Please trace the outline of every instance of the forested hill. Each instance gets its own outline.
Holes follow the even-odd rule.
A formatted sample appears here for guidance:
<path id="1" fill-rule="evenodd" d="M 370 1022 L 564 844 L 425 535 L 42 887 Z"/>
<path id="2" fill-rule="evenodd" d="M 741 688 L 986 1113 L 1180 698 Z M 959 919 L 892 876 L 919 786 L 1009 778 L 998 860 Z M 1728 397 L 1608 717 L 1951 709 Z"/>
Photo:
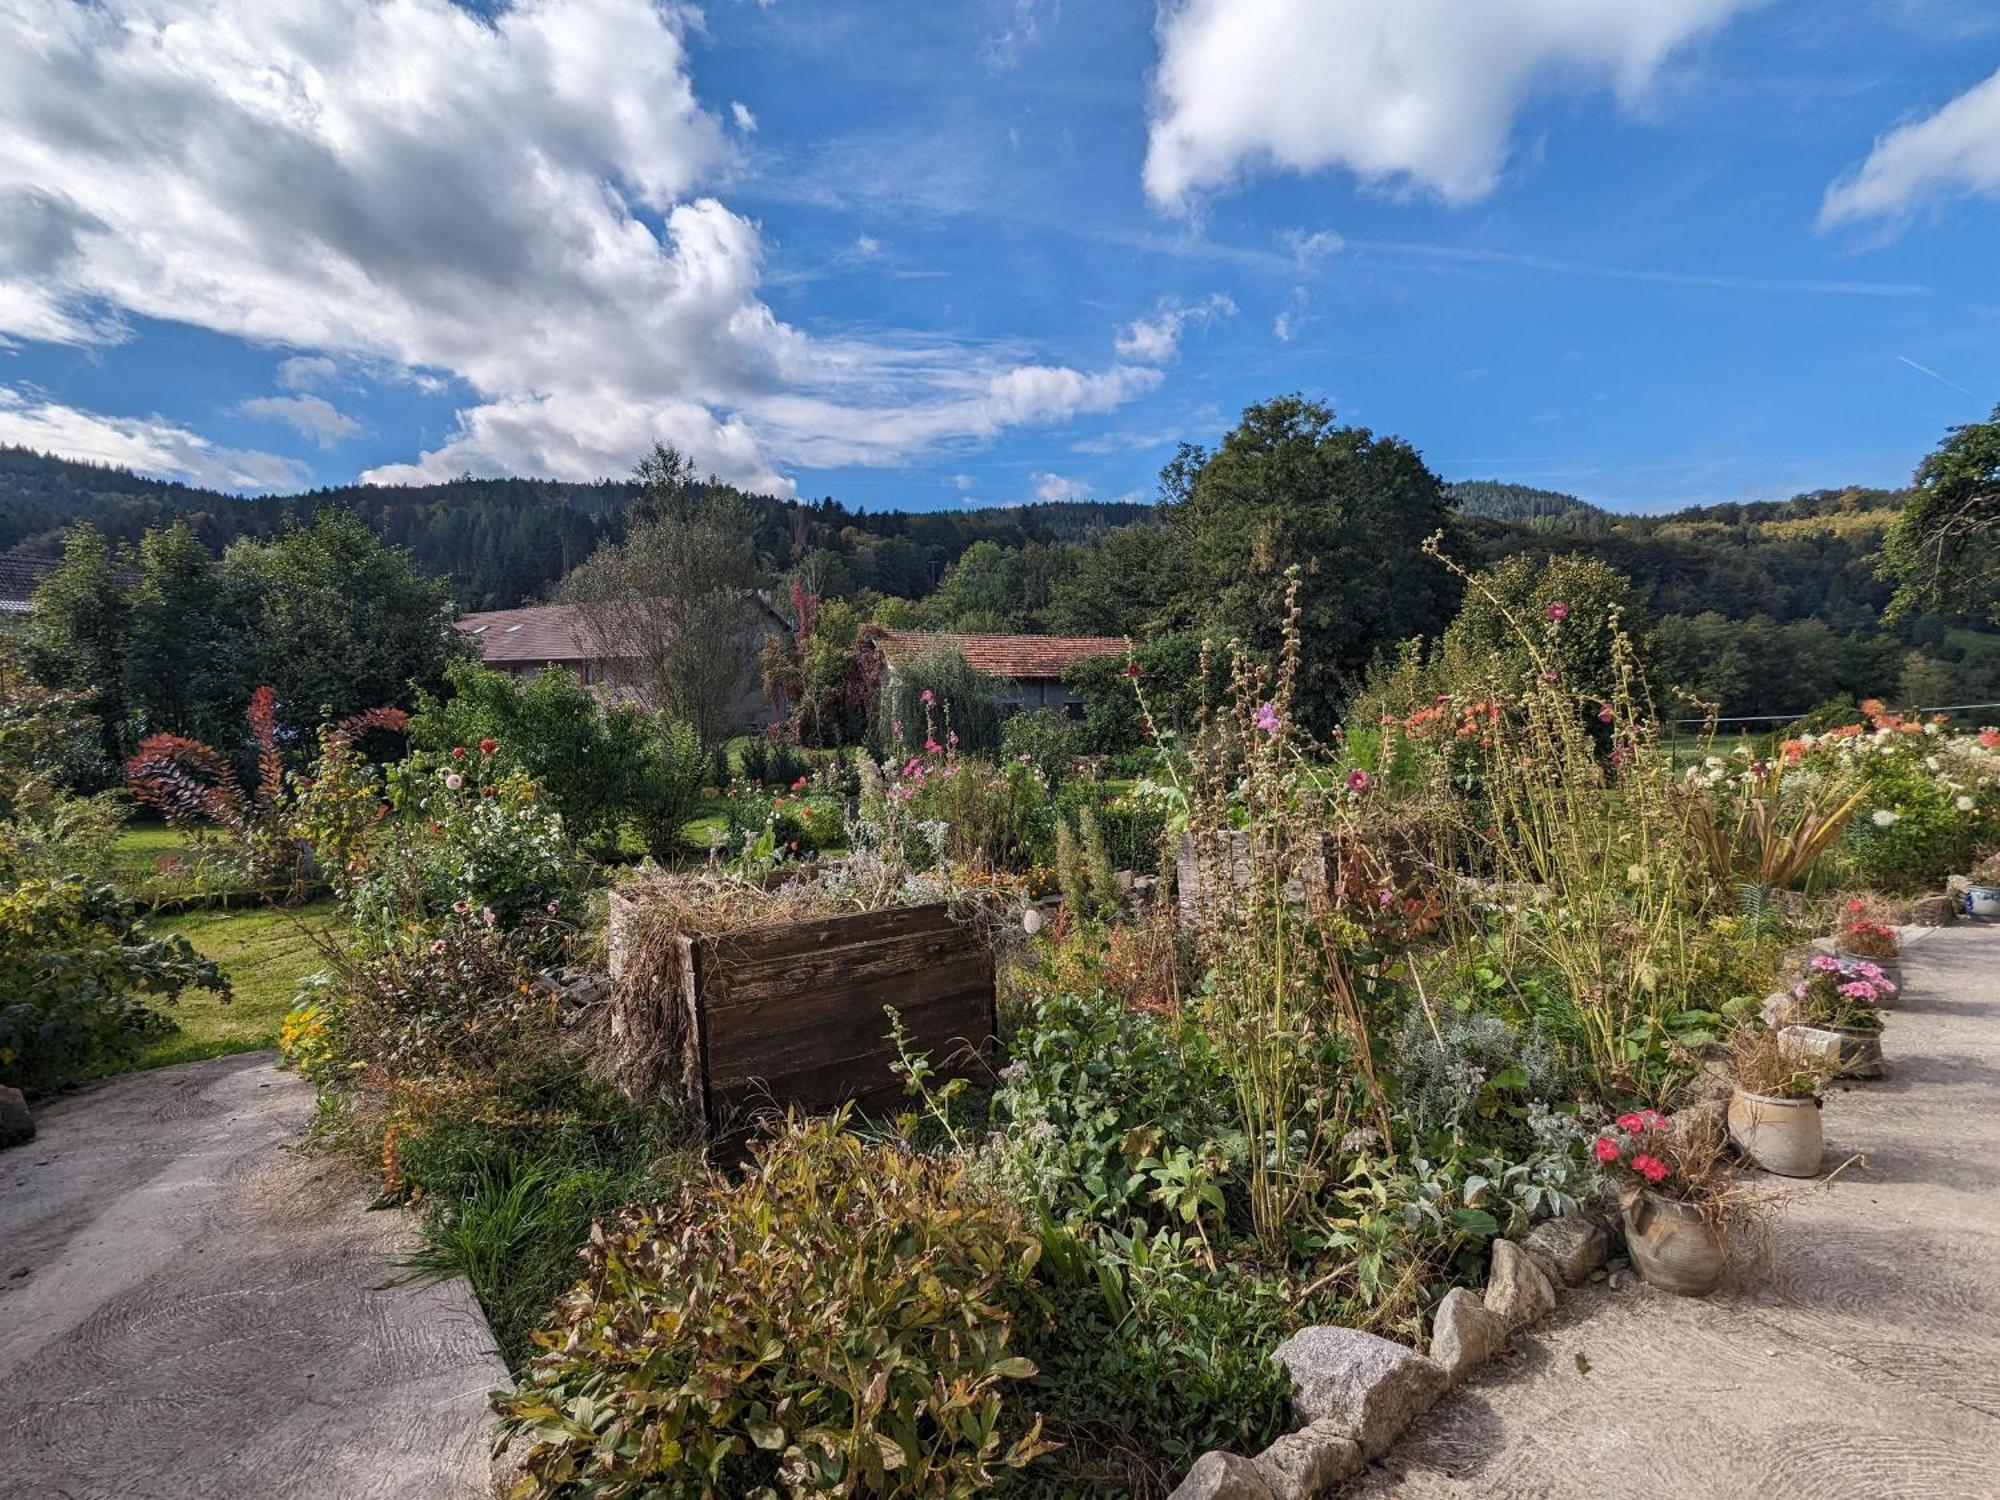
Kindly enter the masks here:
<path id="1" fill-rule="evenodd" d="M 1610 514 L 1569 494 L 1495 480 L 1473 480 L 1447 484 L 1448 500 L 1460 513 L 1469 517 L 1517 523 L 1535 528 L 1566 532 L 1601 529 L 1611 522 Z"/>
<path id="2" fill-rule="evenodd" d="M 64 531 L 77 520 L 89 521 L 116 544 L 133 542 L 144 530 L 183 518 L 213 553 L 242 536 L 264 538 L 328 505 L 354 510 L 386 543 L 408 548 L 425 571 L 449 579 L 458 602 L 469 610 L 511 606 L 539 597 L 601 541 L 621 537 L 627 508 L 640 490 L 629 480 L 582 483 L 529 479 L 465 479 L 423 486 L 341 486 L 286 496 L 246 498 L 9 447 L 0 447 L 0 550 L 57 556 Z M 758 552 L 776 570 L 812 561 L 834 593 L 871 589 L 906 597 L 926 595 L 963 551 L 980 540 L 1011 548 L 1085 540 L 1108 529 L 1151 518 L 1151 507 L 1128 503 L 1071 502 L 924 513 L 852 510 L 832 500 L 795 502 L 759 495 L 744 495 L 759 524 Z"/>

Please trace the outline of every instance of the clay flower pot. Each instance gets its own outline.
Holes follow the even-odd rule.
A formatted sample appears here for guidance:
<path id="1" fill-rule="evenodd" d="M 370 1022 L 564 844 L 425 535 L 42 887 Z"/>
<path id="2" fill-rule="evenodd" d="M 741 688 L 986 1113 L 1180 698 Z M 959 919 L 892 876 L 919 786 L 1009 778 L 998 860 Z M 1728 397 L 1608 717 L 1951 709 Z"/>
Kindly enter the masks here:
<path id="1" fill-rule="evenodd" d="M 1886 1076 L 1880 1031 L 1843 1027 L 1789 1025 L 1780 1032 L 1781 1040 L 1798 1055 L 1829 1059 L 1837 1065 L 1836 1078 L 1871 1079 Z"/>
<path id="2" fill-rule="evenodd" d="M 1721 1237 L 1696 1207 L 1641 1189 L 1623 1196 L 1620 1204 L 1630 1260 L 1647 1283 L 1670 1293 L 1686 1296 L 1705 1296 L 1719 1283 L 1726 1263 Z"/>
<path id="3" fill-rule="evenodd" d="M 1810 1177 L 1818 1175 L 1823 1154 L 1823 1137 L 1819 1098 L 1792 1098 L 1749 1092 L 1739 1088 L 1733 1094 L 1728 1107 L 1728 1123 L 1731 1139 L 1761 1170 L 1790 1177 Z"/>

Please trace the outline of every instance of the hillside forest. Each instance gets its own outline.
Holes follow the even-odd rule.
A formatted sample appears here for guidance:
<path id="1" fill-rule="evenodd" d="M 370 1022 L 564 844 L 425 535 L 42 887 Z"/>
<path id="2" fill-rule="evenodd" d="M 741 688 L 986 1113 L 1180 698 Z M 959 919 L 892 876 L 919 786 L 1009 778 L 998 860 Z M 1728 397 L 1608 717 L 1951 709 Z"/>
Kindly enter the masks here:
<path id="1" fill-rule="evenodd" d="M 368 648 L 387 670 L 435 687 L 450 651 L 424 645 L 422 623 L 444 608 L 492 609 L 560 596 L 564 579 L 648 527 L 719 507 L 741 531 L 740 579 L 824 610 L 828 628 L 849 639 L 860 621 L 929 629 L 1129 635 L 1166 668 L 1191 666 L 1194 641 L 1230 632 L 1269 648 L 1266 603 L 1284 563 L 1306 558 L 1304 707 L 1327 724 L 1411 636 L 1438 640 L 1458 612 L 1461 586 L 1447 569 L 1418 555 L 1426 537 L 1470 571 L 1499 569 L 1526 588 L 1558 566 L 1607 580 L 1659 695 L 1732 715 L 1794 715 L 1872 697 L 1920 706 L 2000 701 L 2000 634 L 1974 599 L 1896 601 L 1895 579 L 1882 554 L 1909 492 L 1856 488 L 1649 515 L 1615 514 L 1572 496 L 1492 480 L 1445 484 L 1406 441 L 1345 425 L 1315 402 L 1284 396 L 1254 407 L 1211 449 L 1186 443 L 1162 472 L 1157 504 L 1067 503 L 931 512 L 869 512 L 831 499 L 796 501 L 735 491 L 663 449 L 633 479 L 585 484 L 469 477 L 437 486 L 352 486 L 281 497 L 242 498 L 15 449 L 0 450 L 0 555 L 64 556 L 71 594 L 117 594 L 118 629 L 153 635 L 95 671 L 124 678 L 124 696 L 211 697 L 222 715 L 256 682 L 294 677 L 290 701 L 342 707 L 397 697 L 385 681 L 343 684 L 327 653 L 365 648 L 352 600 L 371 597 L 370 618 L 395 637 L 392 650 Z M 152 704 L 145 725 L 212 730 L 187 704 Z M 66 642 L 64 655 L 87 659 L 88 643 Z"/>

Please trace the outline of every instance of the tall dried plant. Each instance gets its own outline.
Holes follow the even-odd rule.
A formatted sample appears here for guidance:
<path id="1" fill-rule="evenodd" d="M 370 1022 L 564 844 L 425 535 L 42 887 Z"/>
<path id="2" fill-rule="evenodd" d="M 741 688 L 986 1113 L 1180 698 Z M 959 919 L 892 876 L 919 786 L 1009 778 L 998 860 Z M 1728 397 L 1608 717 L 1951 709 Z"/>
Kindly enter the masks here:
<path id="1" fill-rule="evenodd" d="M 1352 1057 L 1387 1139 L 1387 1116 L 1374 1077 L 1371 1048 L 1339 922 L 1332 910 L 1328 853 L 1333 835 L 1350 814 L 1341 807 L 1344 788 L 1314 767 L 1309 744 L 1292 715 L 1300 651 L 1297 571 L 1288 582 L 1282 649 L 1275 673 L 1231 647 L 1229 694 L 1196 725 L 1187 765 L 1187 859 L 1182 868 L 1184 896 L 1208 979 L 1191 1002 L 1223 1056 L 1248 1149 L 1250 1207 L 1255 1235 L 1269 1249 L 1284 1244 L 1288 1223 L 1334 1170 L 1353 1107 L 1352 1079 L 1329 1059 Z M 1204 680 L 1213 661 L 1204 651 Z"/>

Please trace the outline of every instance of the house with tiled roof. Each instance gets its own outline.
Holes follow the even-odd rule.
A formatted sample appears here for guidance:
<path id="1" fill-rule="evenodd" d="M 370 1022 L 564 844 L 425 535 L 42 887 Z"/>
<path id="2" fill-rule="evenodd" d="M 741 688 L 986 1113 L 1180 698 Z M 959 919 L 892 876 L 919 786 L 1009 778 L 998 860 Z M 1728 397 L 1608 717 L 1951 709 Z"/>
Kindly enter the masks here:
<path id="1" fill-rule="evenodd" d="M 1080 713 L 1081 698 L 1061 680 L 1071 665 L 1088 659 L 1125 656 L 1128 643 L 1121 637 L 925 632 L 869 626 L 862 633 L 863 647 L 878 651 L 888 674 L 926 650 L 941 645 L 962 653 L 971 667 L 1001 683 L 1000 700 L 1004 707 L 1016 709 L 1050 708 Z"/>
<path id="2" fill-rule="evenodd" d="M 632 656 L 599 641 L 579 606 L 558 604 L 471 613 L 460 617 L 454 625 L 476 645 L 484 666 L 523 679 L 551 667 L 570 672 L 580 682 L 616 697 L 629 691 L 634 677 Z M 789 635 L 792 626 L 761 591 L 749 594 L 751 624 L 744 643 L 744 685 L 737 708 L 738 727 L 760 727 L 771 714 L 756 680 L 755 661 L 764 639 L 773 634 Z"/>

